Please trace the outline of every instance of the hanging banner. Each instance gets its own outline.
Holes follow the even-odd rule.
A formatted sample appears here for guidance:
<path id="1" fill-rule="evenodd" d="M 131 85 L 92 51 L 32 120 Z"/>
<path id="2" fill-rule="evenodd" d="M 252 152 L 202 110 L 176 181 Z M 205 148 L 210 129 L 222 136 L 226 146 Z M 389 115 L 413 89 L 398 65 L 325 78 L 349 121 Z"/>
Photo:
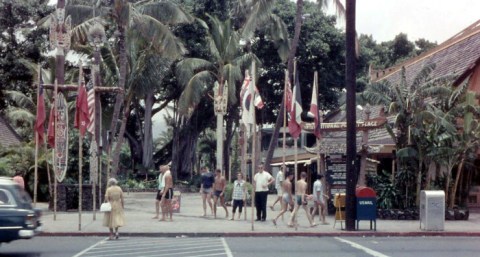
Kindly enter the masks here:
<path id="1" fill-rule="evenodd" d="M 93 185 L 94 182 L 98 181 L 98 163 L 97 148 L 97 144 L 95 140 L 92 140 L 90 146 L 89 153 L 90 151 L 90 156 L 89 160 L 90 164 L 90 183 Z"/>
<path id="2" fill-rule="evenodd" d="M 56 107 L 57 113 L 55 121 L 55 138 L 54 161 L 54 166 L 55 176 L 58 182 L 62 182 L 65 177 L 67 169 L 68 163 L 68 108 L 66 98 L 62 92 L 58 92 L 57 97 L 56 103 Z"/>

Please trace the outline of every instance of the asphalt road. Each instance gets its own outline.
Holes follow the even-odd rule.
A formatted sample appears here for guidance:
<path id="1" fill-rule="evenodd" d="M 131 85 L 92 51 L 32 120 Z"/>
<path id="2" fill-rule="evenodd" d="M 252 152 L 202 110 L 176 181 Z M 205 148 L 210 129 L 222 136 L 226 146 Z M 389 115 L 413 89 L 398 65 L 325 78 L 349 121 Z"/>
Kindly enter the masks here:
<path id="1" fill-rule="evenodd" d="M 99 237 L 38 237 L 31 240 L 18 241 L 0 246 L 0 257 L 29 257 L 33 256 L 52 257 L 97 257 L 101 256 L 116 257 L 128 256 L 141 257 L 165 256 L 172 257 L 196 256 L 257 257 L 288 257 L 297 256 L 308 257 L 312 256 L 335 257 L 408 257 L 414 256 L 429 257 L 479 257 L 480 249 L 479 238 L 475 237 L 348 237 L 286 237 L 210 238 L 174 238 L 140 237 L 122 238 L 110 241 Z"/>

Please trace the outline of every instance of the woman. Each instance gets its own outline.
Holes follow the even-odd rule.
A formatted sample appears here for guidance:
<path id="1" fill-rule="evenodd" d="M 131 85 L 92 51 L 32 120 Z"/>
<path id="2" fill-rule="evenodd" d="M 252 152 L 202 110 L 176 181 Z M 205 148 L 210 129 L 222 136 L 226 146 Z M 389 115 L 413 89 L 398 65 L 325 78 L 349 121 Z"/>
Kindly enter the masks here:
<path id="1" fill-rule="evenodd" d="M 238 173 L 237 176 L 237 180 L 234 181 L 234 186 L 232 196 L 233 203 L 232 206 L 233 206 L 232 211 L 232 216 L 231 220 L 234 220 L 235 215 L 237 207 L 239 208 L 238 219 L 240 219 L 246 196 L 246 191 L 245 182 L 244 182 L 242 173 Z"/>
<path id="2" fill-rule="evenodd" d="M 117 180 L 113 178 L 109 178 L 107 185 L 108 187 L 105 194 L 105 200 L 109 202 L 112 208 L 110 212 L 106 212 L 104 215 L 103 226 L 108 227 L 110 232 L 110 240 L 115 239 L 119 238 L 118 228 L 124 226 L 125 222 L 124 213 L 124 205 L 123 192 L 121 188 L 117 184 Z M 113 234 L 115 229 L 115 235 Z"/>

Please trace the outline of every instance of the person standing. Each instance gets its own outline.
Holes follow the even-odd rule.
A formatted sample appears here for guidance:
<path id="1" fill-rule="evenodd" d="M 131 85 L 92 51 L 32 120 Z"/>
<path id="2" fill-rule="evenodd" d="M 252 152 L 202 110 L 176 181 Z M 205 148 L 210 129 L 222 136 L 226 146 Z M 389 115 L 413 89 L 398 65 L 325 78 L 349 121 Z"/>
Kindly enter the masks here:
<path id="1" fill-rule="evenodd" d="M 23 189 L 25 189 L 25 183 L 23 177 L 23 172 L 20 171 L 16 171 L 16 172 L 13 178 L 12 178 L 14 182 L 15 182 Z"/>
<path id="2" fill-rule="evenodd" d="M 295 207 L 292 213 L 288 226 L 293 227 L 295 222 L 296 215 L 300 207 L 302 207 L 305 211 L 311 227 L 318 225 L 313 222 L 313 221 L 309 211 L 308 212 L 307 205 L 307 196 L 306 192 L 307 188 L 306 178 L 307 176 L 306 172 L 302 172 L 300 176 L 301 178 L 296 182 L 295 187 Z"/>
<path id="3" fill-rule="evenodd" d="M 160 166 L 159 169 L 159 173 L 157 181 L 158 184 L 156 198 L 155 205 L 156 215 L 152 218 L 154 219 L 158 219 L 159 217 L 160 206 L 160 202 L 162 197 L 164 185 L 163 173 L 162 168 L 164 166 Z"/>
<path id="4" fill-rule="evenodd" d="M 325 199 L 327 198 L 328 199 L 324 193 L 324 188 L 321 180 L 324 176 L 320 174 L 317 174 L 317 179 L 314 183 L 313 188 L 313 193 L 314 207 L 311 214 L 313 220 L 318 209 L 319 217 L 320 221 L 323 223 L 320 223 L 324 225 L 328 224 L 325 219 L 326 203 Z"/>
<path id="5" fill-rule="evenodd" d="M 258 166 L 258 171 L 255 175 L 253 180 L 255 189 L 255 198 L 256 214 L 257 218 L 256 221 L 265 221 L 267 216 L 266 214 L 266 210 L 268 194 L 268 186 L 276 181 L 271 175 L 271 174 L 264 170 L 263 163 Z"/>
<path id="6" fill-rule="evenodd" d="M 173 210 L 172 206 L 173 192 L 173 178 L 171 174 L 170 169 L 168 165 L 164 165 L 162 169 L 163 171 L 164 185 L 162 197 L 160 203 L 162 207 L 162 217 L 161 221 L 165 221 L 166 219 L 166 215 L 169 215 L 170 221 L 173 221 Z"/>
<path id="7" fill-rule="evenodd" d="M 214 218 L 218 217 L 217 216 L 217 205 L 219 198 L 220 200 L 220 204 L 225 210 L 226 214 L 226 218 L 228 218 L 228 210 L 225 204 L 225 195 L 226 183 L 227 185 L 226 180 L 224 176 L 222 176 L 221 171 L 220 169 L 216 169 L 215 174 L 216 172 L 216 175 L 214 181 L 213 190 L 214 188 L 214 198 L 213 202 Z"/>
<path id="8" fill-rule="evenodd" d="M 293 206 L 294 204 L 292 192 L 292 181 L 294 176 L 292 172 L 286 172 L 286 178 L 284 182 L 283 180 L 282 186 L 283 196 L 282 194 L 281 206 L 282 208 L 280 212 L 277 216 L 277 217 L 272 220 L 272 221 L 276 227 L 277 223 L 276 222 L 279 217 L 284 215 L 284 214 L 288 209 L 289 205 Z"/>
<path id="9" fill-rule="evenodd" d="M 203 167 L 201 170 L 201 185 L 200 192 L 202 196 L 203 208 L 203 212 L 204 210 L 203 216 L 206 216 L 206 205 L 207 201 L 209 206 L 210 206 L 211 212 L 213 215 L 213 206 L 211 198 L 213 184 L 214 182 L 214 176 L 210 171 L 209 173 L 208 167 Z"/>
<path id="10" fill-rule="evenodd" d="M 282 186 L 284 179 L 284 175 L 285 165 L 282 165 L 276 176 L 275 185 L 275 186 L 277 193 L 277 198 L 273 204 L 270 207 L 271 210 L 274 211 L 274 207 L 277 202 L 280 202 L 281 207 L 282 206 L 282 202 L 281 202 L 283 194 L 282 189 L 283 186 Z"/>
<path id="11" fill-rule="evenodd" d="M 123 192 L 121 188 L 117 184 L 117 180 L 114 178 L 109 178 L 107 185 L 108 187 L 105 194 L 105 200 L 111 204 L 111 212 L 105 212 L 103 222 L 103 226 L 108 227 L 110 232 L 109 237 L 110 240 L 119 238 L 118 228 L 125 225 L 124 210 L 124 203 Z"/>
<path id="12" fill-rule="evenodd" d="M 234 220 L 235 215 L 237 207 L 239 210 L 238 215 L 238 219 L 240 219 L 242 211 L 246 198 L 246 191 L 245 182 L 243 179 L 243 174 L 239 172 L 238 174 L 237 172 L 237 178 L 234 182 L 232 197 L 233 204 L 232 205 L 232 216 L 231 220 Z"/>

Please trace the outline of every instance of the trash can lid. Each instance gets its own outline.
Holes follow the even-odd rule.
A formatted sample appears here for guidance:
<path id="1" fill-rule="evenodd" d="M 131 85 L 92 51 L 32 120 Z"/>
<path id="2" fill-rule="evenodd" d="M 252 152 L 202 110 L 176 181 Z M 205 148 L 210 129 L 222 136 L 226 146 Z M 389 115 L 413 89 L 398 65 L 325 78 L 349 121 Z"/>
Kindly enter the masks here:
<path id="1" fill-rule="evenodd" d="M 376 193 L 373 189 L 369 187 L 360 186 L 356 188 L 356 197 L 359 198 L 374 198 L 376 197 Z"/>

